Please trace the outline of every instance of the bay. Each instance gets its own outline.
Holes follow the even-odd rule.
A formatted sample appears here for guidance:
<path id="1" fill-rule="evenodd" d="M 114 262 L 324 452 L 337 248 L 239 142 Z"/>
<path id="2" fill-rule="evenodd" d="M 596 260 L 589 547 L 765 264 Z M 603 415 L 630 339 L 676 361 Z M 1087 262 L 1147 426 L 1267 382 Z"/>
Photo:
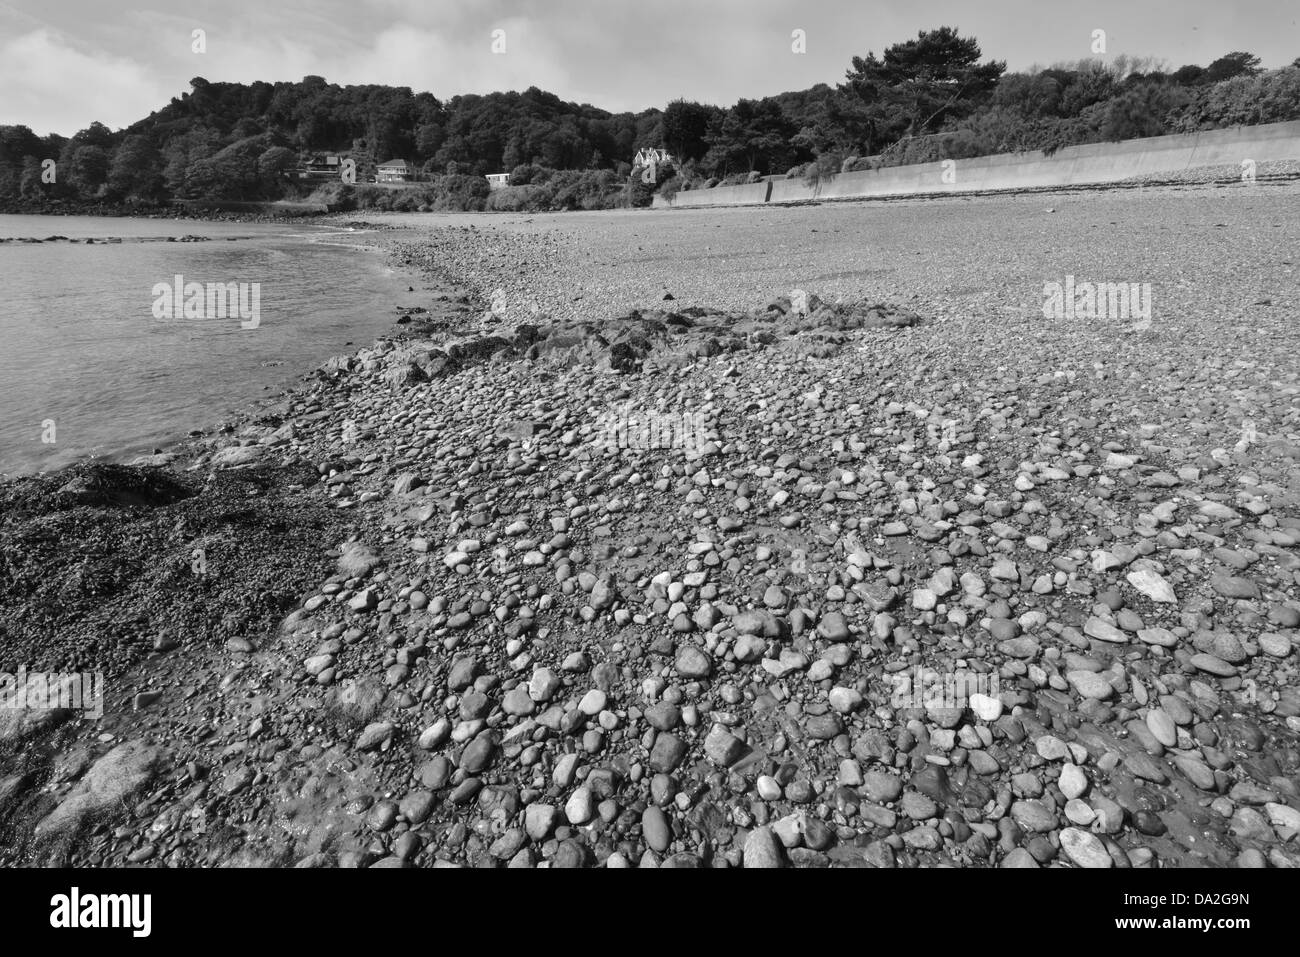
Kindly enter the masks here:
<path id="1" fill-rule="evenodd" d="M 193 220 L 0 215 L 0 239 L 67 237 L 67 242 L 0 242 L 0 477 L 59 468 L 91 457 L 120 462 L 181 439 L 191 430 L 210 429 L 234 412 L 287 385 L 334 354 L 350 352 L 392 328 L 396 306 L 415 303 L 406 278 L 388 267 L 369 234 L 339 226 L 213 222 Z M 155 284 L 174 284 L 177 275 L 187 282 L 257 284 L 259 320 L 253 329 L 238 318 L 155 318 Z M 175 241 L 195 235 L 207 241 Z"/>

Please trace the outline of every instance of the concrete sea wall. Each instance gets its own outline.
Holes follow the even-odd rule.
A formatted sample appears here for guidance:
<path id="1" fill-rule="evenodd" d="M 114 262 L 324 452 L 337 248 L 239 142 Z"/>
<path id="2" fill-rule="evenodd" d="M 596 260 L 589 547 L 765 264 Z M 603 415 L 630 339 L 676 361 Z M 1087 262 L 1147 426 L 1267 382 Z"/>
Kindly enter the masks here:
<path id="1" fill-rule="evenodd" d="M 812 185 L 799 178 L 744 185 L 678 192 L 671 200 L 655 197 L 655 207 L 738 205 L 950 192 L 954 193 L 1099 184 L 1159 173 L 1173 173 L 1197 167 L 1300 159 L 1300 121 L 1066 147 L 1050 155 L 1037 151 L 836 174 Z"/>

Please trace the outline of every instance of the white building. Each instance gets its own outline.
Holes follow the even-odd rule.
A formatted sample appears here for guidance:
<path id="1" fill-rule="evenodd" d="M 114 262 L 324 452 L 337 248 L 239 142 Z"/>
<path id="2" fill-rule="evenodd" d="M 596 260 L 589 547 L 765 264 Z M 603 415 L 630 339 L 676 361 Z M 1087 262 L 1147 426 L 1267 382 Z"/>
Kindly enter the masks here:
<path id="1" fill-rule="evenodd" d="M 378 165 L 376 175 L 376 183 L 398 183 L 410 181 L 414 178 L 415 166 L 406 159 L 394 159 Z"/>
<path id="2" fill-rule="evenodd" d="M 634 168 L 643 168 L 652 165 L 664 165 L 672 162 L 671 154 L 667 150 L 660 148 L 643 148 L 637 151 L 632 164 Z"/>

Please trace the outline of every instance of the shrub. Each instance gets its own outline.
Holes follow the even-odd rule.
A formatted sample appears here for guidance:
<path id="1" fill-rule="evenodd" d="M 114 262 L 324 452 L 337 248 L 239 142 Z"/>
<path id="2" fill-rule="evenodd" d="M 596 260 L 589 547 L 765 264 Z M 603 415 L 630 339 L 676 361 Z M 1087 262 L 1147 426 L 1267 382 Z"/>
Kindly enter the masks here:
<path id="1" fill-rule="evenodd" d="M 1252 76 L 1238 76 L 1198 90 L 1195 100 L 1186 109 L 1178 124 L 1181 129 L 1207 129 L 1238 125 L 1262 124 L 1300 119 L 1300 68 L 1293 66 Z"/>
<path id="2" fill-rule="evenodd" d="M 491 191 L 488 182 L 481 177 L 463 174 L 442 176 L 430 184 L 431 204 L 434 209 L 458 211 L 478 211 L 484 209 L 485 203 Z"/>
<path id="3" fill-rule="evenodd" d="M 534 166 L 532 175 L 530 181 L 530 185 L 547 185 L 554 177 L 558 171 L 548 167 Z"/>
<path id="4" fill-rule="evenodd" d="M 371 185 L 361 185 L 353 188 L 353 196 L 356 209 L 374 209 L 384 211 L 388 211 L 392 209 L 393 196 L 392 191 Z"/>
<path id="5" fill-rule="evenodd" d="M 846 163 L 846 159 L 840 152 L 832 151 L 818 157 L 815 161 L 804 166 L 791 171 L 790 177 L 802 176 L 806 184 L 813 185 L 840 172 Z"/>
<path id="6" fill-rule="evenodd" d="M 509 186 L 490 193 L 485 204 L 486 210 L 515 212 L 589 209 L 602 209 L 620 205 L 624 198 L 624 186 L 612 170 L 546 170 L 545 183 L 534 182 L 526 186 Z"/>
<path id="7" fill-rule="evenodd" d="M 603 169 L 589 171 L 584 174 L 585 192 L 582 201 L 583 209 L 597 209 L 612 208 L 622 203 L 623 193 L 619 177 L 611 170 Z"/>
<path id="8" fill-rule="evenodd" d="M 321 185 L 314 189 L 306 198 L 306 202 L 326 204 L 333 208 L 349 211 L 358 209 L 355 193 L 356 187 L 349 186 L 339 182 L 331 182 Z"/>
<path id="9" fill-rule="evenodd" d="M 651 205 L 656 188 L 655 184 L 647 184 L 643 182 L 639 171 L 635 171 L 627 183 L 626 192 L 627 206 L 634 208 L 643 208 Z"/>
<path id="10" fill-rule="evenodd" d="M 1132 88 L 1107 103 L 1102 126 L 1102 135 L 1108 140 L 1116 141 L 1126 139 L 1161 135 L 1168 132 L 1174 113 L 1190 102 L 1190 96 L 1180 87 L 1155 84 L 1143 84 Z"/>
<path id="11" fill-rule="evenodd" d="M 513 169 L 508 180 L 510 186 L 524 186 L 533 183 L 540 170 L 540 168 L 532 164 L 520 164 Z"/>
<path id="12" fill-rule="evenodd" d="M 687 159 L 680 164 L 676 171 L 679 178 L 683 183 L 696 183 L 704 179 L 703 174 L 699 167 L 698 161 L 693 159 Z"/>
<path id="13" fill-rule="evenodd" d="M 513 185 L 490 192 L 485 204 L 486 211 L 513 212 L 538 211 L 549 207 L 542 200 L 549 197 L 548 192 L 541 187 L 528 185 L 518 186 Z"/>
<path id="14" fill-rule="evenodd" d="M 427 206 L 422 191 L 417 189 L 392 190 L 393 196 L 391 207 L 394 211 L 407 212 L 419 211 L 421 206 Z"/>

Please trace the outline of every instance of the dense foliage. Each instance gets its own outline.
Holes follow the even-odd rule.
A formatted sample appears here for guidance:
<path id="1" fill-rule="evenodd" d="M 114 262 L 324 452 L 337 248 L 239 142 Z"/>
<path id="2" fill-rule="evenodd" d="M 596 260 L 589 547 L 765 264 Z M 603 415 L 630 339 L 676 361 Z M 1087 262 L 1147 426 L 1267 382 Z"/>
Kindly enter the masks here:
<path id="1" fill-rule="evenodd" d="M 24 126 L 0 126 L 0 209 L 37 209 L 71 205 L 131 208 L 179 199 L 203 202 L 308 199 L 350 208 L 534 210 L 646 205 L 655 194 L 790 173 L 814 179 L 845 170 L 999 153 L 1300 118 L 1300 60 L 1281 70 L 1263 71 L 1252 53 L 1234 51 L 1204 67 L 1189 64 L 1171 72 L 1156 63 L 1121 56 L 1007 73 L 1001 61 L 982 61 L 978 42 L 944 26 L 853 61 L 841 84 L 741 101 L 728 108 L 680 100 L 635 114 L 609 112 L 538 90 L 453 97 L 447 101 L 402 87 L 334 85 L 315 75 L 296 83 L 212 83 L 195 77 L 189 91 L 148 117 L 117 133 L 96 122 L 72 137 L 38 136 Z M 347 156 L 355 162 L 357 185 L 303 180 L 292 173 L 319 153 Z M 667 147 L 676 162 L 648 183 L 630 161 L 640 147 Z M 413 162 L 418 182 L 398 187 L 371 185 L 377 164 L 399 158 Z M 509 172 L 509 187 L 489 193 L 484 174 Z"/>

